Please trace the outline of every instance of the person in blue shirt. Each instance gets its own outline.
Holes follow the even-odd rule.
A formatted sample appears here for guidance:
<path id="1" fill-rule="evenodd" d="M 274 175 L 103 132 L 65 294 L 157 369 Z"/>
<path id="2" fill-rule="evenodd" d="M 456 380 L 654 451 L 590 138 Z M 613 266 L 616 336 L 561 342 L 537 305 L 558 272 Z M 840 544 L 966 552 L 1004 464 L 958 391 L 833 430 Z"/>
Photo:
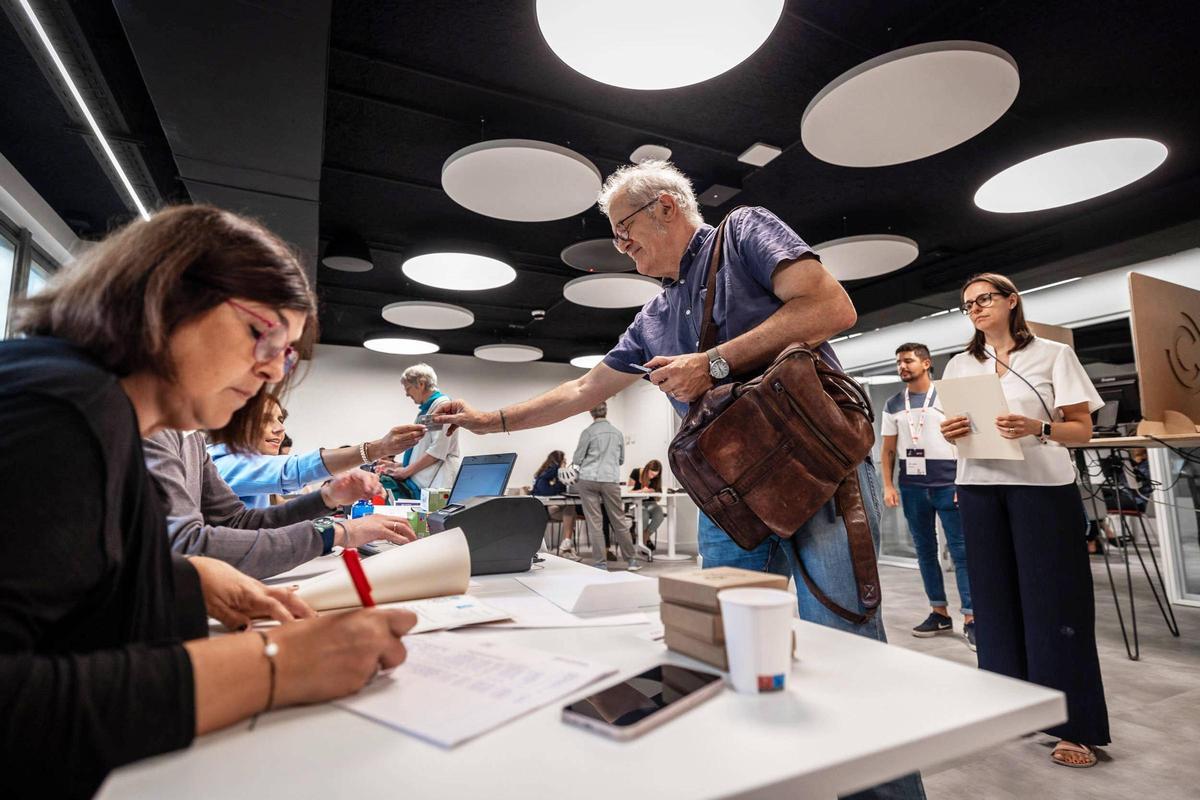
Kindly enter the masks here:
<path id="1" fill-rule="evenodd" d="M 884 501 L 889 508 L 901 505 L 912 539 L 931 612 L 925 620 L 913 628 L 913 635 L 921 638 L 954 633 L 938 553 L 935 514 L 940 520 L 956 573 L 956 583 L 964 619 L 963 636 L 968 648 L 976 651 L 975 630 L 963 530 L 958 508 L 955 481 L 957 465 L 957 451 L 939 432 L 945 417 L 937 402 L 937 393 L 932 384 L 930 352 L 924 344 L 912 342 L 900 345 L 895 352 L 898 375 L 907 386 L 886 402 L 881 421 Z M 899 489 L 894 485 L 892 477 L 899 452 Z"/>
<path id="2" fill-rule="evenodd" d="M 535 496 L 544 497 L 562 496 L 566 493 L 567 487 L 559 477 L 559 470 L 567 464 L 564 450 L 555 450 L 548 455 L 536 472 L 531 494 Z M 551 504 L 547 509 L 551 522 L 562 522 L 562 535 L 557 549 L 560 554 L 569 554 L 573 549 L 574 531 L 577 515 L 575 503 Z"/>
<path id="3" fill-rule="evenodd" d="M 615 249 L 631 257 L 639 274 L 663 280 L 663 291 L 647 302 L 603 361 L 584 375 L 531 400 L 490 412 L 478 411 L 462 400 L 447 404 L 432 422 L 460 426 L 478 434 L 545 426 L 585 411 L 643 378 L 639 365 L 651 369 L 650 380 L 663 391 L 680 415 L 719 381 L 758 374 L 789 345 L 798 341 L 818 343 L 821 358 L 836 367 L 839 363 L 827 340 L 856 323 L 857 315 L 848 295 L 808 246 L 789 226 L 765 208 L 741 208 L 729 216 L 716 286 L 706 287 L 708 266 L 717 230 L 703 221 L 690 180 L 670 162 L 651 160 L 621 168 L 607 179 L 598 198 L 601 211 L 610 219 Z M 704 568 L 728 565 L 795 576 L 802 586 L 800 563 L 828 597 L 845 609 L 866 611 L 859 600 L 845 527 L 831 503 L 788 538 L 772 536 L 752 551 L 744 551 L 705 515 L 699 515 L 698 535 Z M 799 614 L 806 620 L 885 641 L 881 613 L 860 626 L 847 622 L 820 603 L 809 591 L 798 591 Z M 877 473 L 868 460 L 857 468 L 868 519 L 878 547 L 880 507 Z M 860 797 L 924 798 L 920 776 L 911 775 L 862 793 Z M 718 329 L 717 346 L 705 352 L 698 351 L 706 291 L 714 292 L 713 319 Z"/>
<path id="4" fill-rule="evenodd" d="M 209 453 L 219 473 L 248 508 L 265 508 L 270 506 L 269 495 L 296 493 L 307 484 L 327 479 L 340 472 L 372 463 L 378 459 L 402 452 L 416 443 L 425 433 L 425 427 L 420 425 L 400 425 L 392 428 L 381 438 L 354 446 L 319 449 L 304 453 L 273 456 L 236 452 L 230 448 L 224 431 L 210 431 Z M 276 396 L 266 403 L 267 410 L 259 423 L 258 442 L 273 438 L 276 426 L 280 441 L 283 435 L 282 424 L 287 414 Z"/>

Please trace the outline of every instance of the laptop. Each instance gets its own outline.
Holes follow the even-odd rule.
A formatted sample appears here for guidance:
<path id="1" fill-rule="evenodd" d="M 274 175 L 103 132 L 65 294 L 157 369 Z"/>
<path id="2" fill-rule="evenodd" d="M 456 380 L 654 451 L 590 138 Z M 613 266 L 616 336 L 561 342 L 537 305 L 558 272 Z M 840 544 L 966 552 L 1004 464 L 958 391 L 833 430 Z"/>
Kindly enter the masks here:
<path id="1" fill-rule="evenodd" d="M 477 496 L 504 496 L 517 456 L 514 452 L 490 455 L 468 456 L 463 459 L 446 505 L 461 504 Z"/>

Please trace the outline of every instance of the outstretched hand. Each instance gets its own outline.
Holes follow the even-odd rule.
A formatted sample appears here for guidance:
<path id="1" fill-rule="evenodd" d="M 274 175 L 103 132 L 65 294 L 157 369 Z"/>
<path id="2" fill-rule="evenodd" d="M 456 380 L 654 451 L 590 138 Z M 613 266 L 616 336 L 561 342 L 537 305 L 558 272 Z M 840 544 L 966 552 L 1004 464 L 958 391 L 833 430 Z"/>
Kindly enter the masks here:
<path id="1" fill-rule="evenodd" d="M 462 400 L 452 400 L 437 407 L 433 414 L 433 424 L 438 425 L 449 425 L 448 434 L 452 435 L 460 427 L 473 433 L 480 434 L 492 433 L 501 430 L 498 413 L 478 411 Z"/>

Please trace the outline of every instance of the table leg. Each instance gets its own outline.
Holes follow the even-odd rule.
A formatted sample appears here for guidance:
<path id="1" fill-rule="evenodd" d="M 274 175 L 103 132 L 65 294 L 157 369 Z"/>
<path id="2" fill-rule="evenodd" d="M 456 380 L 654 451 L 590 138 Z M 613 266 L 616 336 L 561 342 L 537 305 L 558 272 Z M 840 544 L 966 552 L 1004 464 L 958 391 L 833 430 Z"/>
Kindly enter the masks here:
<path id="1" fill-rule="evenodd" d="M 635 516 L 634 545 L 635 552 L 643 556 L 647 562 L 652 562 L 654 558 L 653 552 L 649 548 L 643 544 L 644 526 L 643 506 L 644 498 L 638 497 L 632 498 Z"/>
<path id="2" fill-rule="evenodd" d="M 666 554 L 657 556 L 660 561 L 677 562 L 692 560 L 693 556 L 676 553 L 676 499 L 677 495 L 668 493 L 664 495 L 667 506 L 667 532 L 668 550 Z"/>

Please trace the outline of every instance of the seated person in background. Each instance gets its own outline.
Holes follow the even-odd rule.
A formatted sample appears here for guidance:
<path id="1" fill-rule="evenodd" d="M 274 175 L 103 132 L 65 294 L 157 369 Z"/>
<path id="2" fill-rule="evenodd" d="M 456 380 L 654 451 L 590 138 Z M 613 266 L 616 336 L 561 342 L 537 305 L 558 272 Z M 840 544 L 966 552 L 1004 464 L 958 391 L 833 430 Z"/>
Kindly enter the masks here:
<path id="1" fill-rule="evenodd" d="M 630 490 L 634 490 L 637 488 L 639 481 L 641 472 L 640 468 L 634 467 L 631 471 L 626 483 L 626 488 Z"/>
<path id="2" fill-rule="evenodd" d="M 531 493 L 536 496 L 546 497 L 564 495 L 567 487 L 559 478 L 559 470 L 566 465 L 565 453 L 559 449 L 550 453 L 535 474 L 535 481 Z M 566 503 L 547 506 L 550 521 L 562 523 L 562 534 L 558 549 L 560 553 L 572 551 L 575 524 L 577 515 L 575 503 Z"/>
<path id="3" fill-rule="evenodd" d="M 420 500 L 422 489 L 450 489 L 454 484 L 462 458 L 457 431 L 451 432 L 444 426 L 431 426 L 417 442 L 403 453 L 400 464 L 388 458 L 376 464 L 376 472 L 389 478 L 396 483 L 399 495 Z M 405 369 L 401 377 L 401 383 L 408 398 L 418 407 L 417 419 L 450 402 L 450 397 L 439 391 L 437 374 L 428 364 L 418 363 Z"/>
<path id="4" fill-rule="evenodd" d="M 404 451 L 424 435 L 424 426 L 402 425 L 393 428 L 379 439 L 363 443 L 356 447 L 350 446 L 333 449 L 319 449 L 302 454 L 268 456 L 234 452 L 229 446 L 230 430 L 211 431 L 208 451 L 219 474 L 246 506 L 253 508 L 268 508 L 270 494 L 288 494 L 297 492 L 307 484 L 328 478 L 337 473 L 371 463 L 377 459 Z M 277 397 L 268 395 L 262 419 L 242 422 L 253 431 L 253 436 L 260 441 L 273 438 L 272 430 L 278 425 L 279 435 L 283 433 L 281 420 L 287 416 Z"/>
<path id="5" fill-rule="evenodd" d="M 167 517 L 166 531 L 173 551 L 190 555 L 204 555 L 225 561 L 248 575 L 261 578 L 275 575 L 331 551 L 334 546 L 356 547 L 379 538 L 401 544 L 416 538 L 405 521 L 392 517 L 370 515 L 353 520 L 332 520 L 325 516 L 343 505 L 374 496 L 380 489 L 378 478 L 369 472 L 353 469 L 340 474 L 316 491 L 265 509 L 248 509 L 221 478 L 205 448 L 205 434 L 163 430 L 143 440 L 147 466 L 161 488 Z"/>
<path id="6" fill-rule="evenodd" d="M 27 511 L 0 516 L 0 773 L 9 792 L 51 797 L 90 797 L 112 768 L 188 746 L 197 735 L 221 729 L 270 708 L 328 700 L 360 690 L 379 668 L 395 667 L 406 657 L 400 638 L 416 621 L 411 612 L 370 609 L 298 622 L 314 613 L 286 588 L 264 586 L 216 559 L 173 557 L 163 532 L 167 524 L 156 487 L 145 468 L 141 440 L 159 431 L 220 428 L 267 383 L 285 384 L 290 367 L 315 338 L 316 302 L 303 269 L 287 246 L 258 224 L 211 206 L 178 206 L 135 221 L 101 241 L 15 310 L 12 331 L 30 337 L 0 342 L 0 506 Z M 46 475 L 54 474 L 69 451 L 74 469 L 71 503 L 33 501 L 46 496 Z M 208 614 L 236 629 L 255 617 L 274 617 L 282 626 L 206 639 Z M 251 436 L 230 443 L 249 447 Z"/>
<path id="7" fill-rule="evenodd" d="M 662 465 L 659 460 L 655 459 L 648 462 L 640 471 L 634 470 L 638 477 L 634 480 L 633 491 L 641 493 L 662 493 Z M 658 502 L 648 500 L 642 502 L 643 526 L 643 538 L 640 544 L 652 550 L 656 549 L 650 543 L 665 517 L 665 510 Z"/>

